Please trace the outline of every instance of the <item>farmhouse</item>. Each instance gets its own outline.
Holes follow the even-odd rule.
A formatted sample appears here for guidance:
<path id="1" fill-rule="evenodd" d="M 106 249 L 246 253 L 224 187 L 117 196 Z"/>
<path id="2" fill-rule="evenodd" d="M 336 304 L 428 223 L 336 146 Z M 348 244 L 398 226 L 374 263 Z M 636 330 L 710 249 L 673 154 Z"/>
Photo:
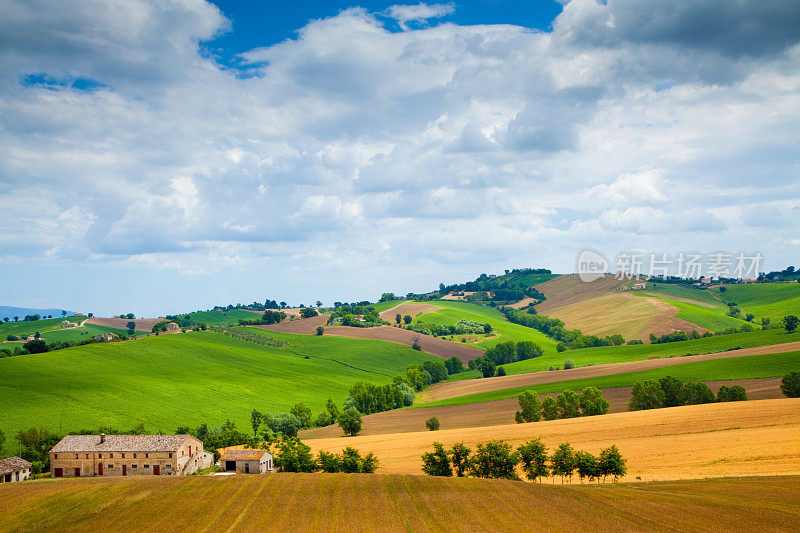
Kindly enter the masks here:
<path id="1" fill-rule="evenodd" d="M 247 449 L 229 449 L 224 451 L 221 456 L 220 463 L 224 471 L 240 473 L 264 473 L 273 471 L 273 458 L 271 454 L 263 450 Z"/>
<path id="2" fill-rule="evenodd" d="M 213 464 L 213 454 L 203 451 L 203 442 L 190 435 L 67 435 L 50 451 L 51 469 L 51 477 L 114 476 L 141 475 L 187 475 Z"/>
<path id="3" fill-rule="evenodd" d="M 32 464 L 29 462 L 19 457 L 12 457 L 6 459 L 0 460 L 0 483 L 9 482 L 17 482 L 26 480 L 30 478 L 32 474 Z"/>
<path id="4" fill-rule="evenodd" d="M 169 322 L 165 325 L 166 329 L 166 332 L 169 333 L 180 332 L 181 330 L 180 326 L 177 323 L 173 322 Z"/>
<path id="5" fill-rule="evenodd" d="M 119 339 L 119 335 L 115 334 L 117 333 L 110 332 L 100 334 L 96 335 L 92 338 L 96 341 L 105 342 L 109 342 L 113 340 Z"/>

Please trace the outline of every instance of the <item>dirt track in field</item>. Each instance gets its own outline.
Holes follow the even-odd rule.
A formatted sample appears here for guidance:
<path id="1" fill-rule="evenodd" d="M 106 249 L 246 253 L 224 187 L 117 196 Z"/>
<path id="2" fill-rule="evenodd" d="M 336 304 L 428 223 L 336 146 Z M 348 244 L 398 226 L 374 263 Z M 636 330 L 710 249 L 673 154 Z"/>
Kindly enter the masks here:
<path id="1" fill-rule="evenodd" d="M 165 318 L 143 319 L 134 319 L 132 320 L 120 318 L 104 318 L 94 317 L 86 320 L 86 323 L 118 329 L 127 330 L 127 324 L 132 321 L 136 323 L 135 331 L 140 331 L 151 332 L 154 325 L 159 322 L 166 320 Z"/>
<path id="2" fill-rule="evenodd" d="M 7 483 L 0 487 L 0 522 L 8 531 L 156 531 L 289 531 L 379 531 L 383 532 L 448 531 L 514 532 L 521 531 L 654 531 L 670 529 L 684 531 L 791 531 L 800 520 L 800 477 L 782 476 L 624 484 L 583 484 L 555 485 L 490 479 L 370 474 L 313 474 L 281 473 L 270 475 L 198 476 L 141 476 L 65 479 L 51 482 Z"/>
<path id="3" fill-rule="evenodd" d="M 381 434 L 426 431 L 425 421 L 432 417 L 438 417 L 442 429 L 451 429 L 490 426 L 514 423 L 514 416 L 519 407 L 517 398 L 462 405 L 403 409 L 373 414 L 364 417 L 361 435 L 376 435 Z M 712 381 L 706 382 L 715 394 L 721 385 L 739 385 L 745 388 L 749 400 L 779 399 L 784 397 L 779 388 L 781 377 L 771 378 L 725 381 Z M 631 387 L 601 389 L 604 397 L 610 402 L 609 413 L 626 412 L 631 395 Z M 341 436 L 342 432 L 337 424 L 326 427 L 303 431 L 300 436 L 304 439 L 315 439 Z M 541 399 L 547 396 L 557 397 L 557 393 L 539 395 Z"/>
<path id="4" fill-rule="evenodd" d="M 789 352 L 800 350 L 800 340 L 789 343 L 741 349 L 709 354 L 597 365 L 557 371 L 547 371 L 498 377 L 439 383 L 433 385 L 423 393 L 420 402 L 430 402 L 455 397 L 479 393 L 579 379 L 592 378 L 666 367 L 681 364 L 715 359 Z"/>
<path id="5" fill-rule="evenodd" d="M 382 312 L 379 315 L 382 319 L 394 324 L 395 322 L 396 314 L 401 314 L 403 316 L 408 315 L 415 317 L 420 314 L 433 312 L 438 310 L 439 308 L 433 305 L 414 302 L 404 302 L 392 308 Z"/>
<path id="6" fill-rule="evenodd" d="M 717 403 L 652 410 L 616 413 L 599 416 L 521 424 L 507 424 L 490 426 L 345 437 L 310 439 L 303 440 L 314 450 L 339 451 L 348 445 L 364 452 L 373 451 L 381 461 L 379 473 L 419 473 L 421 468 L 421 453 L 431 450 L 433 442 L 441 442 L 446 448 L 461 441 L 474 450 L 477 443 L 500 438 L 515 445 L 539 436 L 550 450 L 562 443 L 569 442 L 576 449 L 598 454 L 600 450 L 615 444 L 627 460 L 628 472 L 627 481 L 639 476 L 645 481 L 726 476 L 800 474 L 800 456 L 797 445 L 800 428 L 800 399 L 780 399 Z"/>

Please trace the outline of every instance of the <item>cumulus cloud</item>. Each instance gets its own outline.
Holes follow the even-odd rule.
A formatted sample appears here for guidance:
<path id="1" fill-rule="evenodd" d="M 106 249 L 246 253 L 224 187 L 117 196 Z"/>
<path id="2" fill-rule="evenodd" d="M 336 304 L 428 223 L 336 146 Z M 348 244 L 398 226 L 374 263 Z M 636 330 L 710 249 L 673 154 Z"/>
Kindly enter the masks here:
<path id="1" fill-rule="evenodd" d="M 296 38 L 241 54 L 254 76 L 244 77 L 215 63 L 202 52 L 202 42 L 231 28 L 216 6 L 200 0 L 84 2 L 77 6 L 0 0 L 0 219 L 0 258 L 121 262 L 174 268 L 193 273 L 274 259 L 289 269 L 310 258 L 335 270 L 368 263 L 384 269 L 423 263 L 426 272 L 457 263 L 483 271 L 488 257 L 497 262 L 571 268 L 576 251 L 589 244 L 612 253 L 630 247 L 704 248 L 708 243 L 763 250 L 778 263 L 789 260 L 785 244 L 797 234 L 796 207 L 800 201 L 796 133 L 800 128 L 799 26 L 788 2 L 686 2 L 573 0 L 546 33 L 515 26 L 428 24 L 454 10 L 453 4 L 394 5 L 382 14 L 355 7 L 300 28 Z M 746 219 L 773 210 L 775 239 L 768 241 Z M 93 85 L 42 82 L 48 80 L 95 80 Z M 384 25 L 388 15 L 405 31 L 393 32 Z"/>

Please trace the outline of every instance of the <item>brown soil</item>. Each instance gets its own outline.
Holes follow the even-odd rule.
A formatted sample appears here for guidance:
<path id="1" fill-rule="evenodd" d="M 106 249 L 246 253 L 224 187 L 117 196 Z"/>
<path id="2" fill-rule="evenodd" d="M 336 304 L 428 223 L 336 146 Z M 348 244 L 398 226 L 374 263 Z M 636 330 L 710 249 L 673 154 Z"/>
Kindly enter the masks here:
<path id="1" fill-rule="evenodd" d="M 252 326 L 262 329 L 279 332 L 308 335 L 315 335 L 317 326 L 325 326 L 328 319 L 329 315 L 320 315 L 306 319 L 286 320 L 278 324 L 268 325 L 262 325 Z"/>
<path id="2" fill-rule="evenodd" d="M 159 322 L 166 320 L 165 318 L 143 319 L 133 319 L 133 320 L 118 318 L 104 318 L 94 317 L 86 320 L 86 323 L 107 327 L 125 330 L 127 329 L 127 323 L 131 321 L 136 323 L 135 331 L 140 331 L 151 332 L 154 325 Z"/>
<path id="3" fill-rule="evenodd" d="M 521 424 L 507 424 L 488 426 L 359 436 L 310 439 L 304 441 L 316 452 L 323 450 L 337 452 L 349 445 L 363 452 L 373 451 L 380 460 L 379 473 L 420 473 L 422 452 L 431 450 L 433 442 L 441 442 L 446 448 L 461 441 L 474 450 L 477 443 L 495 439 L 505 440 L 516 446 L 526 440 L 539 437 L 550 450 L 562 443 L 569 442 L 576 449 L 598 454 L 602 448 L 616 445 L 627 460 L 628 472 L 626 480 L 633 480 L 637 475 L 646 481 L 662 479 L 683 479 L 726 476 L 800 474 L 797 445 L 800 432 L 800 399 L 785 398 L 779 399 L 716 403 L 653 410 L 615 413 L 599 416 Z"/>
<path id="4" fill-rule="evenodd" d="M 459 343 L 452 342 L 395 327 L 387 326 L 364 328 L 341 326 L 329 326 L 325 328 L 325 335 L 382 340 L 411 346 L 416 338 L 424 352 L 447 359 L 455 357 L 466 363 L 471 360 L 483 355 L 484 351 Z"/>
<path id="5" fill-rule="evenodd" d="M 511 304 L 508 305 L 508 307 L 519 309 L 526 307 L 526 306 L 537 301 L 535 298 L 527 297 L 526 297 L 515 303 Z"/>
<path id="6" fill-rule="evenodd" d="M 438 417 L 442 429 L 450 429 L 491 426 L 514 423 L 514 416 L 519 407 L 517 398 L 499 400 L 463 405 L 402 409 L 373 414 L 364 417 L 361 435 L 376 435 L 381 434 L 426 431 L 425 421 L 432 417 Z M 727 381 L 712 381 L 706 382 L 715 394 L 721 385 L 739 385 L 745 388 L 749 400 L 778 399 L 784 397 L 779 388 L 781 377 Z M 627 405 L 631 397 L 631 387 L 601 389 L 604 397 L 610 402 L 609 413 L 624 412 L 628 410 Z M 300 435 L 302 439 L 315 439 L 341 436 L 342 432 L 337 424 L 326 427 L 303 431 Z M 540 398 L 547 396 L 555 397 L 558 393 L 540 394 Z"/>
<path id="7" fill-rule="evenodd" d="M 557 371 L 548 371 L 496 377 L 489 379 L 476 379 L 434 384 L 422 394 L 422 402 L 436 401 L 448 398 L 525 386 L 530 386 L 579 379 L 591 378 L 665 367 L 680 364 L 715 359 L 789 352 L 800 350 L 800 341 L 776 345 L 756 347 L 710 354 L 667 358 L 589 366 Z"/>
<path id="8" fill-rule="evenodd" d="M 379 316 L 383 319 L 391 323 L 395 323 L 396 314 L 399 313 L 403 316 L 408 315 L 414 317 L 420 314 L 433 312 L 438 310 L 439 308 L 433 305 L 413 302 L 404 302 L 388 310 L 381 312 Z"/>

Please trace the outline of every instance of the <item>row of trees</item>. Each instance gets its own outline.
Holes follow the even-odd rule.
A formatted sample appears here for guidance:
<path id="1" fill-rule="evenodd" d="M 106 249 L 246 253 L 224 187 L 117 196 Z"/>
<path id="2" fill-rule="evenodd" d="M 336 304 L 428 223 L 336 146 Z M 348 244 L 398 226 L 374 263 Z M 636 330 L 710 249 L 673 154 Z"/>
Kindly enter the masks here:
<path id="1" fill-rule="evenodd" d="M 549 336 L 560 343 L 558 347 L 560 352 L 568 347 L 575 349 L 602 346 L 617 346 L 625 343 L 624 337 L 617 334 L 600 338 L 594 335 L 585 335 L 578 329 L 566 330 L 563 322 L 559 319 L 536 314 L 535 308 L 531 307 L 524 311 L 504 306 L 501 310 L 510 322 L 533 328 Z"/>
<path id="2" fill-rule="evenodd" d="M 632 397 L 629 403 L 629 410 L 641 410 L 688 405 L 730 401 L 743 401 L 748 399 L 745 389 L 737 384 L 731 387 L 721 386 L 716 397 L 706 383 L 700 382 L 684 382 L 672 376 L 668 375 L 658 380 L 644 380 L 635 383 L 632 389 Z"/>
<path id="3" fill-rule="evenodd" d="M 440 442 L 433 443 L 433 452 L 427 452 L 422 455 L 422 471 L 430 476 L 461 477 L 467 476 L 519 480 L 518 466 L 528 480 L 534 481 L 550 476 L 560 476 L 563 482 L 577 472 L 581 480 L 599 481 L 611 476 L 615 481 L 627 473 L 626 462 L 615 445 L 602 450 L 598 457 L 584 451 L 576 451 L 567 443 L 562 444 L 549 456 L 546 447 L 538 438 L 523 443 L 514 450 L 510 444 L 500 440 L 478 443 L 476 453 L 462 443 L 458 443 L 446 451 Z"/>
<path id="4" fill-rule="evenodd" d="M 239 319 L 239 325 L 270 325 L 279 323 L 286 319 L 287 316 L 285 312 L 279 311 L 266 310 L 261 318 L 249 320 L 245 319 Z"/>
<path id="5" fill-rule="evenodd" d="M 406 315 L 406 324 L 411 324 L 406 329 L 423 334 L 430 335 L 436 337 L 440 336 L 455 335 L 486 334 L 490 333 L 493 328 L 489 323 L 483 324 L 468 320 L 462 319 L 455 324 L 449 325 L 439 325 L 422 322 L 409 323 L 413 320 L 410 315 Z M 398 325 L 400 325 L 400 314 L 398 313 L 395 318 Z"/>
<path id="6" fill-rule="evenodd" d="M 555 399 L 551 396 L 547 396 L 541 401 L 539 395 L 529 390 L 520 394 L 518 399 L 520 410 L 515 413 L 515 419 L 517 423 L 537 422 L 543 419 L 550 420 L 607 414 L 610 403 L 603 396 L 600 390 L 595 387 L 586 387 L 580 394 L 570 391 L 561 392 Z"/>

